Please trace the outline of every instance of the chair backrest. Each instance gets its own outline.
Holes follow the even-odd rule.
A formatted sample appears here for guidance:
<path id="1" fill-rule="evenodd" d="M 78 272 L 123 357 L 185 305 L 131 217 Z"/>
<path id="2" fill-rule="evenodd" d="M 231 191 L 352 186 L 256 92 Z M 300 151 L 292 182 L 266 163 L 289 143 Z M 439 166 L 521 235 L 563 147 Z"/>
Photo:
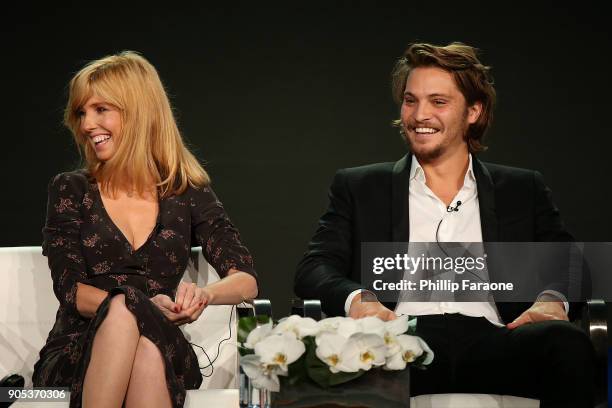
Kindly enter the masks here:
<path id="1" fill-rule="evenodd" d="M 207 307 L 198 320 L 188 325 L 181 326 L 186 337 L 190 342 L 203 348 L 208 356 L 198 347 L 193 347 L 200 363 L 200 367 L 208 367 L 201 370 L 204 376 L 201 389 L 238 388 L 238 376 L 239 355 L 237 349 L 237 338 L 236 307 L 229 305 L 213 305 Z M 200 247 L 192 248 L 190 261 L 184 275 L 183 280 L 187 282 L 194 282 L 200 287 L 205 286 L 220 279 L 216 271 L 204 258 Z M 211 369 L 209 359 L 213 360 L 217 356 L 217 349 L 219 354 Z"/>
<path id="2" fill-rule="evenodd" d="M 40 247 L 11 247 L 0 249 L 0 378 L 8 374 L 17 373 L 25 377 L 26 387 L 30 387 L 34 363 L 38 360 L 38 355 L 55 321 L 55 317 L 59 304 L 53 293 L 51 277 L 47 262 Z M 217 354 L 217 347 L 221 340 L 231 337 L 221 345 L 220 354 L 214 364 L 214 375 L 205 377 L 201 388 L 238 388 L 237 366 L 238 361 L 235 313 L 231 306 L 208 306 L 196 322 L 182 327 L 186 337 L 190 342 L 202 346 L 212 360 Z M 192 249 L 191 257 L 184 277 L 184 281 L 195 282 L 201 287 L 219 279 L 218 273 L 206 262 L 199 247 Z M 209 366 L 209 361 L 200 348 L 193 347 L 200 362 L 200 367 Z M 205 376 L 213 370 L 209 367 L 201 371 Z"/>

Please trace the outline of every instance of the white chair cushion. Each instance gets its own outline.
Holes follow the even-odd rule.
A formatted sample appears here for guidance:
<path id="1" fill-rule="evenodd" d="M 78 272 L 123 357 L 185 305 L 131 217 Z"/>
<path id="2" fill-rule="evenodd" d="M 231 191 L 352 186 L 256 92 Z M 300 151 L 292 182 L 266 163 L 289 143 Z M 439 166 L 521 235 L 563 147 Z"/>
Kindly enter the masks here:
<path id="1" fill-rule="evenodd" d="M 53 293 L 50 273 L 47 262 L 40 247 L 15 247 L 13 248 L 0 248 L 0 296 L 3 300 L 0 304 L 0 378 L 10 373 L 20 373 L 26 380 L 26 387 L 32 387 L 31 378 L 34 364 L 53 324 L 59 304 Z M 203 347 L 212 360 L 216 356 L 218 343 L 229 335 L 231 325 L 232 336 L 230 340 L 223 342 L 219 356 L 214 365 L 214 375 L 204 378 L 201 389 L 216 388 L 238 388 L 237 372 L 238 362 L 235 313 L 230 317 L 232 306 L 208 306 L 198 321 L 183 327 L 184 333 L 190 341 Z M 184 280 L 195 282 L 200 286 L 217 281 L 219 277 L 215 270 L 206 262 L 199 248 L 194 250 L 185 275 Z M 194 348 L 202 368 L 210 363 L 199 348 Z M 211 372 L 210 367 L 202 372 L 206 374 Z"/>
<path id="2" fill-rule="evenodd" d="M 485 394 L 431 394 L 429 395 L 422 395 L 411 398 L 411 408 L 537 408 L 541 405 L 537 400 L 512 396 Z"/>

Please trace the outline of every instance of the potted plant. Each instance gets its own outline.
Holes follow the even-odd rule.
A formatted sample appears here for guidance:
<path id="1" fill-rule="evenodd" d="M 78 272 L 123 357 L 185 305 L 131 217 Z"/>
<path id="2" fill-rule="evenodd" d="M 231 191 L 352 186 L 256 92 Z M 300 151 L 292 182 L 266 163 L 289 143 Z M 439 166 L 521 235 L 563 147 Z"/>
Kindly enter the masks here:
<path id="1" fill-rule="evenodd" d="M 403 315 L 387 323 L 375 317 L 356 319 L 345 317 L 328 318 L 317 322 L 313 319 L 292 315 L 275 323 L 266 319 L 250 317 L 240 319 L 238 338 L 240 343 L 241 367 L 254 388 L 272 392 L 272 406 L 294 407 L 349 406 L 374 407 L 406 407 L 409 402 L 409 366 L 424 369 L 433 360 L 434 354 L 421 338 L 414 335 L 416 320 Z"/>

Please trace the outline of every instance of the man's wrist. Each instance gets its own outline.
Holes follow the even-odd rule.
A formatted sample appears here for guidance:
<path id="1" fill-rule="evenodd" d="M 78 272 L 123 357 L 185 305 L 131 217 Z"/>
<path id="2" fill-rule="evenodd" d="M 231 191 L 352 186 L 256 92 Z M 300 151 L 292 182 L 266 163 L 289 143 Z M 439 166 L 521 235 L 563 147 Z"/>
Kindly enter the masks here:
<path id="1" fill-rule="evenodd" d="M 372 292 L 368 290 L 362 289 L 359 295 L 359 301 L 364 302 L 378 302 L 377 296 Z"/>
<path id="2" fill-rule="evenodd" d="M 365 302 L 376 301 L 378 300 L 375 294 L 369 290 L 363 289 L 357 289 L 349 294 L 345 302 L 345 315 L 348 316 L 351 308 L 355 302 Z"/>
<path id="3" fill-rule="evenodd" d="M 363 289 L 353 298 L 350 306 L 352 307 L 353 305 L 357 303 L 372 302 L 378 302 L 376 295 L 372 292 L 368 290 Z"/>
<path id="4" fill-rule="evenodd" d="M 553 303 L 558 305 L 563 309 L 565 313 L 568 313 L 568 306 L 565 304 L 568 302 L 566 302 L 559 297 L 554 294 L 548 292 L 544 292 L 537 297 L 536 302 L 540 302 Z"/>

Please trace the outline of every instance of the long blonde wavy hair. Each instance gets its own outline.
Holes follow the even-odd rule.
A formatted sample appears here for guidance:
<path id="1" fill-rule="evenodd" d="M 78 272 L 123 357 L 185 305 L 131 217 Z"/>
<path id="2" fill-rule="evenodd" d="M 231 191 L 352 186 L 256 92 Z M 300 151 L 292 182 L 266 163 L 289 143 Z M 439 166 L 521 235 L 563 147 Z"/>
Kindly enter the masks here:
<path id="1" fill-rule="evenodd" d="M 64 114 L 64 123 L 71 131 L 82 155 L 85 159 L 85 165 L 90 174 L 100 183 L 104 191 L 114 196 L 119 189 L 133 190 L 141 195 L 155 184 L 160 197 L 183 193 L 188 186 L 200 187 L 210 184 L 210 178 L 193 154 L 185 146 L 175 120 L 169 100 L 156 70 L 145 58 L 132 51 L 125 51 L 87 63 L 70 81 L 68 102 Z M 113 143 L 115 147 L 114 155 L 107 161 L 99 161 L 87 136 L 81 132 L 79 112 L 90 98 L 95 95 L 117 108 L 121 116 L 121 134 Z"/>

